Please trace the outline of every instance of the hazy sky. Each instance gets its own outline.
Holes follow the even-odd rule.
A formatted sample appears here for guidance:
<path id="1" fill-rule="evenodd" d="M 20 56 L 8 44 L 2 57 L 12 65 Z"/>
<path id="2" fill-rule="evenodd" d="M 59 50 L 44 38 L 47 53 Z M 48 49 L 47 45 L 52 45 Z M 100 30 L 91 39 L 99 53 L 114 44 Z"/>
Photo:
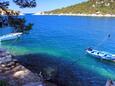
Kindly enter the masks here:
<path id="1" fill-rule="evenodd" d="M 38 5 L 36 6 L 38 7 L 29 9 L 27 8 L 21 9 L 13 3 L 11 1 L 10 6 L 10 8 L 17 10 L 19 10 L 23 12 L 24 13 L 32 13 L 41 11 L 45 11 L 59 8 L 69 6 L 73 4 L 79 3 L 84 1 L 88 1 L 86 0 L 36 0 Z"/>

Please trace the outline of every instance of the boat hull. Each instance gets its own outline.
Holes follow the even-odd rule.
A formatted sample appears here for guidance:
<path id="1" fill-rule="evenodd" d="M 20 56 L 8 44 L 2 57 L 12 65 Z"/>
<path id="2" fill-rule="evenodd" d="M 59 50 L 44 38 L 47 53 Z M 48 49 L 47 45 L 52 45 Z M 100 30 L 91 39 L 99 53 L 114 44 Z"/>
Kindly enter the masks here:
<path id="1" fill-rule="evenodd" d="M 15 39 L 19 38 L 22 34 L 23 33 L 12 33 L 10 34 L 1 36 L 0 39 L 0 41 L 6 41 Z"/>
<path id="2" fill-rule="evenodd" d="M 88 50 L 90 49 L 86 49 L 86 53 L 89 55 L 99 59 L 109 60 L 110 61 L 114 61 L 115 63 L 115 54 L 113 54 L 103 51 L 99 51 L 94 49 Z"/>

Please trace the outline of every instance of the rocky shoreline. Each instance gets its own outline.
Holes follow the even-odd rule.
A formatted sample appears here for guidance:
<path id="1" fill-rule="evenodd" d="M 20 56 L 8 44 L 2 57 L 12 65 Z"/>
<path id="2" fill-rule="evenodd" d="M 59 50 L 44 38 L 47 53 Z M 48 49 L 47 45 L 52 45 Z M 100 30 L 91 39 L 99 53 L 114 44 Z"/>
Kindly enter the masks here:
<path id="1" fill-rule="evenodd" d="M 13 55 L 11 55 L 8 51 L 1 49 L 0 50 L 0 84 L 7 84 L 5 85 L 1 85 L 4 86 L 57 86 L 50 83 L 47 82 L 47 84 L 43 79 L 43 78 L 41 74 L 40 75 L 32 72 L 28 69 L 26 68 L 22 65 L 15 59 Z M 3 83 L 4 82 L 6 83 Z"/>
<path id="2" fill-rule="evenodd" d="M 40 85 L 42 86 L 43 83 L 41 77 L 40 78 L 37 74 L 33 73 L 22 65 L 15 59 L 13 57 L 13 55 L 12 55 L 8 52 L 6 50 L 0 49 L 0 80 L 3 80 L 7 82 L 8 86 L 27 86 L 26 84 L 35 82 Z"/>
<path id="3" fill-rule="evenodd" d="M 36 13 L 32 15 L 46 15 L 53 16 L 51 15 L 58 16 L 83 16 L 96 17 L 115 17 L 115 14 L 85 14 L 81 13 L 80 15 L 80 13 L 76 14 L 72 14 L 64 13 L 57 14 L 49 13 L 51 14 L 41 13 L 43 14 L 39 13 Z"/>

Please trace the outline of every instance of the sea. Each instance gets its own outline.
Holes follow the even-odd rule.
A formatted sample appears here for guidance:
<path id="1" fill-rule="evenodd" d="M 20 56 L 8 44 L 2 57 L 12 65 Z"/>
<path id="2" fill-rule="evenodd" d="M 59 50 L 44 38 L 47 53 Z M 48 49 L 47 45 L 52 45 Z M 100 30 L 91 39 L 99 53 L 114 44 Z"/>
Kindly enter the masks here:
<path id="1" fill-rule="evenodd" d="M 51 79 L 52 82 L 58 84 L 58 86 L 105 86 L 106 81 L 109 79 L 115 80 L 115 63 L 110 61 L 106 61 L 101 59 L 97 59 L 94 57 L 87 55 L 85 51 L 86 48 L 91 47 L 98 50 L 109 52 L 114 54 L 115 52 L 115 18 L 109 17 L 100 17 L 70 16 L 55 16 L 35 15 L 24 15 L 20 17 L 25 17 L 27 21 L 27 23 L 34 23 L 33 28 L 28 34 L 24 34 L 21 38 L 9 41 L 5 41 L 1 43 L 0 47 L 6 49 L 14 55 L 17 56 L 22 63 L 33 71 L 38 73 L 43 70 L 43 69 L 48 67 L 52 67 L 56 69 L 56 75 L 52 81 Z M 0 36 L 12 32 L 12 28 L 11 27 L 7 27 L 3 29 L 0 29 Z M 110 35 L 110 37 L 107 36 Z"/>

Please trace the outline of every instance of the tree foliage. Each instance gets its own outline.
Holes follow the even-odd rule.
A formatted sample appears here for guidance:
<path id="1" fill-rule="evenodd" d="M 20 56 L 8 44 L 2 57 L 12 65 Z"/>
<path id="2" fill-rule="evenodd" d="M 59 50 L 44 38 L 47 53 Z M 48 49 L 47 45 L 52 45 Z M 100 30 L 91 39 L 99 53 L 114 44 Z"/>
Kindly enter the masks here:
<path id="1" fill-rule="evenodd" d="M 7 27 L 13 27 L 15 32 L 24 32 L 28 31 L 32 29 L 33 24 L 29 23 L 30 24 L 26 24 L 26 22 L 25 18 L 20 18 L 19 15 L 19 11 L 15 11 L 10 9 L 9 8 L 10 3 L 9 0 L 0 0 L 0 11 L 1 9 L 0 14 L 0 26 L 1 28 L 9 26 Z M 36 7 L 37 3 L 36 5 L 36 0 L 13 0 L 13 2 L 21 8 L 31 8 Z M 4 13 L 4 15 L 1 14 Z"/>
<path id="2" fill-rule="evenodd" d="M 36 1 L 34 0 L 13 0 L 16 4 L 20 6 L 22 8 L 29 7 L 33 8 L 31 7 L 36 7 Z"/>

